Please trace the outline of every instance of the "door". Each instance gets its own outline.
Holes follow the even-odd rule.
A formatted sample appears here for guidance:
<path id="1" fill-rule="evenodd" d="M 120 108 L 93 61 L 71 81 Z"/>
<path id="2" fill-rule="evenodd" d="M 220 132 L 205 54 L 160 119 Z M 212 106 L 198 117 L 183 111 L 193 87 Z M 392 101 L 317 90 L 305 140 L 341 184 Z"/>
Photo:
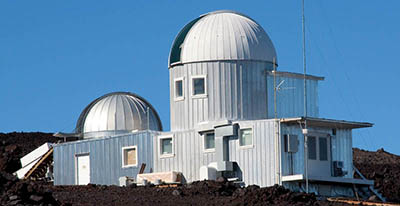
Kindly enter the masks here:
<path id="1" fill-rule="evenodd" d="M 84 154 L 86 155 L 80 155 L 76 156 L 76 170 L 77 178 L 76 178 L 78 186 L 79 185 L 86 185 L 90 183 L 90 161 L 89 154 Z"/>
<path id="2" fill-rule="evenodd" d="M 308 167 L 309 175 L 312 176 L 331 176 L 331 156 L 330 137 L 327 135 L 311 135 L 309 136 L 308 137 Z"/>

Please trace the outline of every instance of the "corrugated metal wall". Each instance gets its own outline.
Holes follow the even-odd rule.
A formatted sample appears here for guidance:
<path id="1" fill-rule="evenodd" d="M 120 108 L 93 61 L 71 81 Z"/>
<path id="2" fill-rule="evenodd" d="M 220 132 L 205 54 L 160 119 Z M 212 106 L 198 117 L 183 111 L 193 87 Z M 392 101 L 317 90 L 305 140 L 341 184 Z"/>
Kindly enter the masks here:
<path id="1" fill-rule="evenodd" d="M 195 128 L 196 124 L 200 122 L 226 120 L 236 120 L 267 119 L 267 114 L 266 79 L 265 70 L 271 67 L 270 63 L 253 61 L 222 61 L 218 62 L 209 62 L 191 63 L 172 67 L 170 71 L 171 131 L 180 131 Z M 192 98 L 191 93 L 191 77 L 198 75 L 207 75 L 206 85 L 207 87 L 207 98 Z M 183 101 L 174 101 L 174 79 L 184 77 L 184 95 L 185 97 Z"/>
<path id="2" fill-rule="evenodd" d="M 218 62 L 206 62 L 192 63 L 175 66 L 170 69 L 170 81 L 171 131 L 181 131 L 195 128 L 198 122 L 208 122 L 224 120 L 252 120 L 274 118 L 274 85 L 273 76 L 267 75 L 266 71 L 272 69 L 269 63 L 253 61 L 220 61 Z M 304 97 L 303 86 L 304 82 L 302 78 L 281 76 L 277 76 L 276 81 L 278 85 L 282 80 L 284 82 L 277 93 L 277 112 L 279 118 L 304 116 Z M 311 79 L 307 79 L 307 91 L 308 117 L 319 117 L 318 98 L 318 80 Z M 192 98 L 191 93 L 191 77 L 198 75 L 206 75 L 207 97 L 203 98 Z M 174 79 L 184 77 L 184 100 L 178 101 L 174 100 Z"/>
<path id="3" fill-rule="evenodd" d="M 332 142 L 332 160 L 335 161 L 343 161 L 344 166 L 343 170 L 348 172 L 348 174 L 344 177 L 351 178 L 353 177 L 353 166 L 352 168 L 353 163 L 352 142 L 352 130 L 350 129 L 337 129 L 336 134 L 337 135 L 332 136 L 331 140 Z"/>
<path id="4" fill-rule="evenodd" d="M 295 117 L 304 116 L 304 79 L 292 77 L 276 76 L 276 85 L 277 85 L 284 81 L 277 92 L 277 117 L 280 118 Z M 318 96 L 318 80 L 306 79 L 307 91 L 307 107 L 308 117 L 319 117 Z M 274 79 L 273 75 L 267 75 L 268 89 L 268 118 L 275 118 L 274 111 Z"/>
<path id="5" fill-rule="evenodd" d="M 88 153 L 90 157 L 90 182 L 95 184 L 112 185 L 119 185 L 119 177 L 124 176 L 136 177 L 142 163 L 146 163 L 146 167 L 145 171 L 148 172 L 153 168 L 153 141 L 152 139 L 157 133 L 148 131 L 138 133 L 121 135 L 113 137 L 109 137 L 100 139 L 86 140 L 59 144 L 54 146 L 54 185 L 72 185 L 76 184 L 75 163 L 75 155 Z M 122 168 L 122 147 L 131 146 L 137 145 L 137 150 L 138 166 L 134 167 Z"/>
<path id="6" fill-rule="evenodd" d="M 320 133 L 331 134 L 331 138 L 332 152 L 331 150 L 332 157 L 332 161 L 343 161 L 344 165 L 344 171 L 348 171 L 348 173 L 345 177 L 351 178 L 353 169 L 352 168 L 352 131 L 349 129 L 337 129 L 336 135 L 332 135 L 332 129 L 328 128 L 307 128 L 312 132 L 316 132 Z M 300 125 L 291 126 L 287 126 L 283 124 L 281 126 L 281 137 L 283 143 L 283 135 L 288 134 L 298 135 L 299 144 L 299 148 L 298 152 L 293 154 L 293 168 L 294 174 L 304 174 L 304 137 L 301 130 Z M 289 153 L 284 152 L 283 145 L 282 143 L 282 175 L 289 175 Z"/>
<path id="7" fill-rule="evenodd" d="M 270 186 L 277 183 L 276 177 L 277 171 L 277 159 L 275 156 L 275 142 L 276 138 L 274 138 L 275 124 L 275 120 L 261 120 L 257 121 L 240 121 L 239 124 L 241 128 L 253 127 L 253 148 L 240 149 L 237 137 L 232 137 L 229 141 L 229 160 L 237 163 L 242 171 L 243 179 L 247 185 L 256 184 L 262 186 Z M 155 156 L 154 165 L 155 172 L 170 171 L 181 171 L 188 182 L 199 180 L 200 176 L 200 166 L 206 166 L 215 161 L 215 152 L 204 152 L 203 137 L 193 130 L 191 131 L 183 132 L 162 133 L 162 135 L 174 134 L 174 140 L 173 142 L 175 150 L 173 157 L 165 158 L 160 158 L 159 153 L 159 141 L 158 138 L 154 145 Z"/>

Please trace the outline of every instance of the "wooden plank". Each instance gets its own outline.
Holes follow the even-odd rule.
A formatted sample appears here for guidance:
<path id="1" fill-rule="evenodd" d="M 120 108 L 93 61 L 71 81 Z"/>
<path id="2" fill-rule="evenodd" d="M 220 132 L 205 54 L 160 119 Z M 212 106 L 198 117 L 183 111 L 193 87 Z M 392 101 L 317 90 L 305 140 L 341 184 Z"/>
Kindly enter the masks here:
<path id="1" fill-rule="evenodd" d="M 145 169 L 146 165 L 145 163 L 142 163 L 141 166 L 139 173 L 139 174 L 143 174 Z"/>
<path id="2" fill-rule="evenodd" d="M 52 148 L 44 155 L 43 156 L 28 172 L 25 176 L 24 179 L 26 179 L 30 178 L 30 177 L 41 164 L 47 160 L 47 158 L 51 156 L 53 152 L 53 148 Z"/>
<path id="3" fill-rule="evenodd" d="M 380 206 L 400 206 L 400 204 L 392 203 L 377 202 L 363 201 L 352 200 L 344 199 L 331 198 L 327 198 L 328 201 L 331 202 L 336 202 L 352 204 L 359 205 L 363 205 Z"/>
<path id="4" fill-rule="evenodd" d="M 178 187 L 178 184 L 164 184 L 162 185 L 156 185 L 156 187 L 161 188 L 173 188 Z"/>

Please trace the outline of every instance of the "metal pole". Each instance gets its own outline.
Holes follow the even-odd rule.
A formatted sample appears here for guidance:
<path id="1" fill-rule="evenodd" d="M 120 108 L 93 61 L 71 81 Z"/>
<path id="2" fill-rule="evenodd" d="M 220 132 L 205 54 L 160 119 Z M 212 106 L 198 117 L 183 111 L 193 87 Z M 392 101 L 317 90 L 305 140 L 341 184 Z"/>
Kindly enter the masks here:
<path id="1" fill-rule="evenodd" d="M 305 117 L 304 125 L 304 129 L 307 129 L 307 119 L 306 121 L 307 113 L 307 98 L 306 89 L 307 91 L 306 84 L 306 47 L 305 28 L 305 19 L 304 4 L 305 0 L 302 0 L 302 24 L 303 44 L 303 61 L 304 77 L 303 75 L 304 81 L 304 119 Z M 306 193 L 310 192 L 309 191 L 308 178 L 308 139 L 307 134 L 304 134 L 304 138 L 305 156 L 305 166 L 306 186 Z"/>
<path id="2" fill-rule="evenodd" d="M 274 87 L 274 118 L 277 119 L 277 95 L 276 80 L 276 74 L 275 57 L 273 59 L 273 65 L 274 79 L 274 83 L 273 81 Z"/>
<path id="3" fill-rule="evenodd" d="M 149 111 L 149 107 L 147 107 L 147 112 L 146 110 L 147 116 L 147 129 L 150 130 L 150 123 L 149 116 L 150 118 Z"/>
<path id="4" fill-rule="evenodd" d="M 275 123 L 276 140 L 275 143 L 275 153 L 276 159 L 279 161 L 276 161 L 277 177 L 277 184 L 281 184 L 281 180 L 280 163 L 280 156 L 281 154 L 279 148 L 280 143 L 280 139 L 279 126 L 278 127 L 279 122 L 277 119 L 277 94 L 276 75 L 276 59 L 274 56 L 273 61 L 273 69 L 274 77 L 273 81 L 274 89 L 274 117 L 276 122 Z"/>

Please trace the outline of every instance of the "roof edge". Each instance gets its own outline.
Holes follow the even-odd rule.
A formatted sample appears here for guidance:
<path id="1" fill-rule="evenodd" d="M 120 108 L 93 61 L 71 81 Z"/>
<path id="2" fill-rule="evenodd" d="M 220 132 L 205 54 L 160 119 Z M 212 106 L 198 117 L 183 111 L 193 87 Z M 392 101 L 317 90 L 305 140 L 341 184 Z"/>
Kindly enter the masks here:
<path id="1" fill-rule="evenodd" d="M 273 75 L 276 74 L 276 76 L 289 77 L 297 78 L 302 79 L 304 78 L 304 74 L 290 72 L 274 71 L 269 71 L 268 73 L 269 75 Z M 315 80 L 321 81 L 325 79 L 325 77 L 323 77 L 311 75 L 306 74 L 305 77 L 306 79 Z"/>
<path id="2" fill-rule="evenodd" d="M 303 123 L 301 122 L 307 121 L 307 125 L 312 126 L 323 127 L 327 127 L 341 129 L 352 129 L 361 128 L 372 127 L 374 123 L 362 122 L 349 121 L 341 120 L 327 119 L 323 118 L 307 117 L 296 117 L 292 118 L 282 118 L 281 117 L 280 122 L 284 123 L 293 124 Z"/>

